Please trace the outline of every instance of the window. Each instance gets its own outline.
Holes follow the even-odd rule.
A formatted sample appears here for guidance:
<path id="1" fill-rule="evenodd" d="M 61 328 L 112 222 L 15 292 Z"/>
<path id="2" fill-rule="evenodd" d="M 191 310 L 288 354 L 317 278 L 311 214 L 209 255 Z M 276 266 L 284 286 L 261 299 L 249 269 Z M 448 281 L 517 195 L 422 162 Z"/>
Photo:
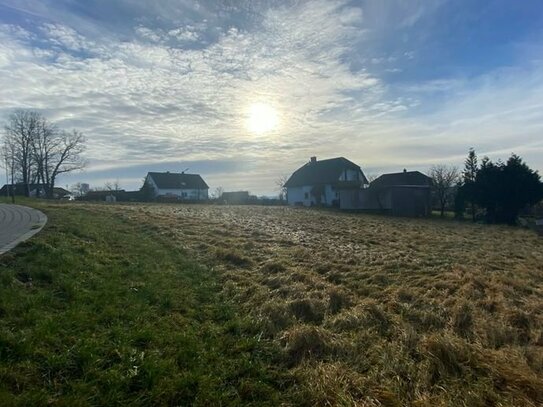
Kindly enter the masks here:
<path id="1" fill-rule="evenodd" d="M 309 194 L 310 193 L 306 192 L 304 194 L 304 199 L 307 199 L 305 200 L 309 199 Z"/>

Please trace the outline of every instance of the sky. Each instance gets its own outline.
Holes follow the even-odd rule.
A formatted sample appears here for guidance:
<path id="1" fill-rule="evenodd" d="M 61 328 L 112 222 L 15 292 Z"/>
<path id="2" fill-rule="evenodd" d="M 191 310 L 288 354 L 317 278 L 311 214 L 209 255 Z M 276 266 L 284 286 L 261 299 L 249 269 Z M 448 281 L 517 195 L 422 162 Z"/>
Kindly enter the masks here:
<path id="1" fill-rule="evenodd" d="M 344 156 L 359 165 L 368 176 L 407 169 L 425 171 L 435 163 L 461 166 L 470 146 L 481 156 L 505 160 L 512 152 L 521 156 L 533 168 L 543 172 L 543 3 L 539 0 L 384 0 L 336 1 L 215 0 L 0 0 L 0 122 L 4 122 L 15 109 L 33 109 L 63 128 L 80 130 L 87 136 L 87 169 L 59 180 L 61 186 L 85 181 L 96 187 L 117 180 L 124 189 L 137 189 L 148 171 L 184 171 L 201 174 L 212 189 L 247 190 L 260 195 L 277 193 L 276 181 L 306 163 L 312 155 L 320 159 Z"/>

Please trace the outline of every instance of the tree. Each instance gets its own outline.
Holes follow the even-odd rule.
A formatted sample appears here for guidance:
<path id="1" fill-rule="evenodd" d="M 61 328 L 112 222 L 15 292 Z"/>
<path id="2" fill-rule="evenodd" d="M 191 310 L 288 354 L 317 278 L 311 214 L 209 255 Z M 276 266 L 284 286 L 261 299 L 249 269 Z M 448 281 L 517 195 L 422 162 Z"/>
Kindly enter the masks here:
<path id="1" fill-rule="evenodd" d="M 62 131 L 54 142 L 50 159 L 47 164 L 49 177 L 46 181 L 48 197 L 52 197 L 53 191 L 57 177 L 61 174 L 83 169 L 87 162 L 83 159 L 82 154 L 84 152 L 86 139 L 82 133 L 75 130 L 70 132 Z"/>
<path id="2" fill-rule="evenodd" d="M 458 182 L 460 178 L 458 167 L 453 166 L 437 165 L 432 167 L 431 168 L 429 173 L 432 180 L 434 193 L 439 203 L 440 211 L 440 216 L 444 218 L 444 214 L 446 206 L 451 203 L 453 195 L 452 193 L 453 189 Z"/>
<path id="3" fill-rule="evenodd" d="M 287 198 L 287 187 L 285 186 L 290 176 L 286 175 L 281 175 L 276 181 L 275 183 L 277 188 L 279 192 L 279 197 L 280 201 L 282 201 Z"/>
<path id="4" fill-rule="evenodd" d="M 5 127 L 5 134 L 4 143 L 12 155 L 13 167 L 20 177 L 20 181 L 25 185 L 25 195 L 30 196 L 30 185 L 33 181 L 35 158 L 33 152 L 33 140 L 36 136 L 40 115 L 35 112 L 23 110 L 17 110 L 9 117 L 8 122 Z"/>
<path id="5" fill-rule="evenodd" d="M 68 132 L 59 129 L 54 124 L 49 122 L 37 112 L 25 110 L 18 110 L 10 116 L 5 128 L 5 135 L 3 141 L 3 151 L 9 154 L 8 161 L 12 163 L 12 183 L 21 182 L 25 187 L 26 196 L 30 196 L 30 185 L 36 182 L 45 188 L 46 196 L 52 197 L 56 180 L 59 175 L 84 168 L 85 164 L 82 154 L 85 149 L 85 138 L 82 133 L 75 130 Z M 37 188 L 38 194 L 41 188 Z"/>
<path id="6" fill-rule="evenodd" d="M 88 184 L 79 182 L 77 182 L 70 187 L 70 191 L 72 195 L 79 198 L 85 196 L 88 192 L 89 191 Z"/>
<path id="7" fill-rule="evenodd" d="M 104 184 L 104 186 L 103 190 L 108 191 L 116 192 L 120 190 L 121 189 L 120 184 L 118 179 L 117 179 L 113 182 L 109 182 L 109 181 Z"/>
<path id="8" fill-rule="evenodd" d="M 475 183 L 478 170 L 478 159 L 474 149 L 470 148 L 468 155 L 464 163 L 463 178 L 463 184 L 460 190 L 459 187 L 459 193 L 463 198 L 469 202 L 473 221 L 477 220 L 476 219 L 476 208 L 475 204 L 476 200 Z"/>
<path id="9" fill-rule="evenodd" d="M 223 187 L 222 186 L 217 186 L 211 195 L 211 198 L 217 200 L 219 200 L 221 197 L 224 191 Z"/>
<path id="10" fill-rule="evenodd" d="M 14 158 L 15 154 L 12 148 L 14 147 L 10 144 L 6 143 L 1 146 L 1 151 L 2 159 L 1 161 L 6 171 L 6 185 L 10 183 L 11 179 L 11 193 L 7 187 L 5 192 L 12 197 L 12 203 L 15 203 L 15 195 L 13 189 L 14 182 L 15 178 L 15 162 Z"/>

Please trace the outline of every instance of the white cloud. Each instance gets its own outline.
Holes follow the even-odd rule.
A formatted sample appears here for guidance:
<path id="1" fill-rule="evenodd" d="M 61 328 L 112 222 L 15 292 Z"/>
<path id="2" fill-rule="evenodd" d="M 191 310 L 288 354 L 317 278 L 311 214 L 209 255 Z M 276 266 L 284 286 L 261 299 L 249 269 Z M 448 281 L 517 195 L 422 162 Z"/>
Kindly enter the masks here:
<path id="1" fill-rule="evenodd" d="M 370 38 L 367 29 L 368 12 L 338 2 L 324 1 L 267 9 L 251 27 L 221 27 L 213 41 L 205 37 L 210 22 L 175 23 L 167 28 L 154 28 L 139 22 L 133 29 L 134 37 L 129 39 L 108 35 L 88 37 L 70 27 L 58 23 L 42 25 L 45 36 L 37 38 L 30 32 L 14 25 L 0 26 L 0 113 L 5 114 L 17 107 L 41 109 L 47 116 L 64 126 L 77 127 L 88 135 L 90 171 L 109 166 L 113 168 L 145 163 L 184 161 L 238 160 L 250 167 L 250 176 L 238 169 L 226 174 L 211 174 L 212 180 L 229 188 L 249 188 L 256 192 L 271 192 L 274 183 L 262 184 L 263 179 L 270 179 L 294 169 L 312 155 L 322 157 L 344 155 L 365 166 L 384 168 L 415 166 L 423 169 L 436 160 L 459 161 L 469 146 L 479 147 L 487 152 L 496 151 L 496 144 L 520 152 L 541 148 L 534 136 L 541 130 L 540 103 L 538 96 L 543 89 L 540 68 L 472 80 L 449 78 L 394 88 L 361 66 L 354 67 L 349 56 L 364 49 Z M 256 102 L 271 104 L 279 113 L 277 131 L 257 137 L 245 129 L 247 107 Z M 416 117 L 410 113 L 423 107 L 426 96 L 437 92 L 448 95 L 446 104 Z M 401 67 L 395 57 L 380 54 L 366 59 L 370 65 L 386 64 L 387 69 L 397 72 Z M 420 18 L 419 7 L 404 24 L 413 25 Z M 474 146 L 474 133 L 480 143 Z"/>

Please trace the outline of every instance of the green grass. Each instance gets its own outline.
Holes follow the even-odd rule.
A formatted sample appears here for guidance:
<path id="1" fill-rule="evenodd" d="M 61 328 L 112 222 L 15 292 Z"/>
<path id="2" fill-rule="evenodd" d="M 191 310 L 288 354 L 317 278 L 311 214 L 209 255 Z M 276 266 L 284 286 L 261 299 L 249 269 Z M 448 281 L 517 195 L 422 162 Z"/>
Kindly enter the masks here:
<path id="1" fill-rule="evenodd" d="M 49 217 L 49 222 L 42 232 L 10 253 L 0 257 L 0 405 L 65 406 L 105 405 L 207 405 L 264 404 L 276 405 L 282 401 L 282 393 L 292 382 L 281 367 L 278 345 L 260 338 L 250 320 L 237 314 L 237 309 L 223 297 L 216 273 L 187 259 L 187 255 L 151 226 L 124 220 L 114 214 L 73 205 L 37 204 Z"/>

